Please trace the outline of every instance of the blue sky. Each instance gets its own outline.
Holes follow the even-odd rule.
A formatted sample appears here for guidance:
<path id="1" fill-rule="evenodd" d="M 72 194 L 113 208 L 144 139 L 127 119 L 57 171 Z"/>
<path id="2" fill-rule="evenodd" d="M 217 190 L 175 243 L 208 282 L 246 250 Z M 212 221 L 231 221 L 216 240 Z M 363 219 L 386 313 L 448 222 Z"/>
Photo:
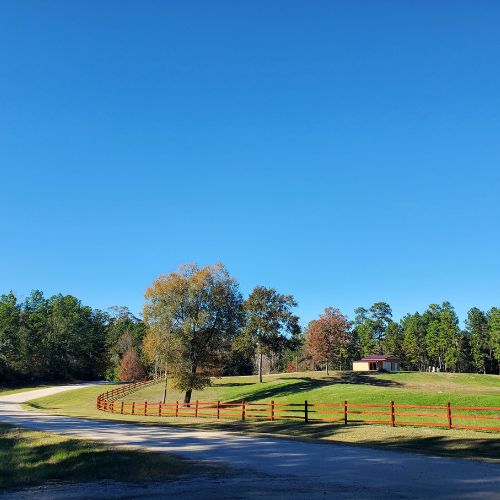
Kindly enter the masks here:
<path id="1" fill-rule="evenodd" d="M 199 2 L 187 1 L 4 1 L 0 5 L 0 288 L 25 297 L 32 289 L 73 294 L 96 308 L 127 304 L 136 314 L 142 307 L 144 290 L 155 277 L 175 269 L 182 262 L 214 263 L 222 260 L 247 294 L 258 283 L 295 295 L 303 322 L 310 320 L 328 306 L 337 306 L 350 316 L 355 307 L 383 300 L 390 303 L 396 317 L 448 299 L 462 318 L 471 305 L 486 308 L 500 305 L 500 29 L 500 3 L 493 1 L 315 1 Z"/>

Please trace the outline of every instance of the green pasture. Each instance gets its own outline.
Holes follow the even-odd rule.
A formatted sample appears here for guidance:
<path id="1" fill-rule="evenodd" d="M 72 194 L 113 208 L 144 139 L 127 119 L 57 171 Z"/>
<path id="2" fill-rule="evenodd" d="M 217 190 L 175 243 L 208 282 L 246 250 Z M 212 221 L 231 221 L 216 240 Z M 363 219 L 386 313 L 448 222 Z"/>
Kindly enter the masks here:
<path id="1" fill-rule="evenodd" d="M 279 402 L 302 403 L 306 400 L 311 403 L 337 403 L 346 400 L 353 403 L 388 403 L 392 400 L 402 404 L 441 405 L 448 401 L 456 405 L 465 405 L 500 406 L 500 377 L 495 375 L 403 372 L 399 373 L 378 373 L 334 372 L 327 376 L 320 372 L 302 372 L 265 376 L 263 384 L 258 384 L 256 376 L 214 378 L 212 386 L 200 391 L 193 391 L 192 401 L 235 401 L 260 402 L 273 400 Z M 124 401 L 160 401 L 163 397 L 164 384 L 161 382 L 156 385 L 149 387 L 123 398 Z M 168 385 L 168 401 L 183 400 L 183 393 L 174 390 Z"/>

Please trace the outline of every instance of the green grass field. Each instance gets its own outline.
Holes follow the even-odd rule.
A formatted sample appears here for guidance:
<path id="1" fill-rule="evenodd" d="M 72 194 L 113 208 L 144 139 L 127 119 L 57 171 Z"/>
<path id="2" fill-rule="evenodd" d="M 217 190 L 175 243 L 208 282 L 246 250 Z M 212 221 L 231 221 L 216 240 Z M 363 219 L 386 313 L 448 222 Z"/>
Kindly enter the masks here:
<path id="1" fill-rule="evenodd" d="M 327 377 L 318 371 L 265 376 L 263 384 L 258 384 L 255 376 L 243 377 L 230 377 L 214 379 L 212 387 L 193 393 L 193 401 L 238 401 L 259 402 L 273 400 L 277 402 L 329 402 L 334 403 L 343 401 L 387 404 L 391 399 L 400 404 L 431 404 L 440 405 L 449 400 L 453 405 L 476 406 L 500 406 L 500 377 L 491 375 L 428 373 L 360 374 L 349 372 L 334 373 Z M 87 418 L 110 419 L 147 424 L 162 424 L 209 430 L 218 429 L 249 433 L 263 433 L 302 439 L 311 439 L 415 451 L 452 456 L 500 461 L 500 433 L 491 433 L 469 430 L 432 428 L 396 427 L 377 425 L 316 423 L 306 425 L 302 422 L 285 422 L 222 420 L 211 418 L 186 418 L 120 415 L 101 412 L 96 409 L 96 396 L 105 389 L 101 386 L 65 392 L 29 403 L 30 408 L 60 414 Z M 163 396 L 163 384 L 159 383 L 125 397 L 123 401 L 160 401 Z M 168 401 L 182 400 L 183 394 L 168 388 Z M 109 390 L 116 386 L 105 386 Z"/>
<path id="2" fill-rule="evenodd" d="M 214 401 L 240 401 L 257 402 L 273 400 L 277 402 L 329 402 L 334 403 L 343 401 L 373 403 L 387 403 L 391 400 L 407 404 L 444 404 L 447 400 L 456 405 L 500 406 L 500 377 L 495 375 L 458 374 L 438 373 L 381 373 L 369 374 L 350 372 L 336 372 L 327 377 L 322 372 L 303 372 L 267 376 L 262 384 L 257 384 L 255 376 L 243 377 L 229 377 L 214 379 L 212 386 L 202 391 L 193 391 L 193 400 Z M 140 400 L 157 401 L 163 398 L 163 384 L 159 384 L 127 396 L 124 401 Z M 168 390 L 168 401 L 183 400 L 183 394 L 176 391 Z"/>
<path id="3" fill-rule="evenodd" d="M 68 438 L 48 433 L 41 432 L 0 424 L 0 488 L 14 488 L 39 485 L 49 482 L 83 482 L 107 479 L 126 481 L 157 480 L 171 479 L 185 473 L 201 470 L 201 466 L 170 457 L 163 454 L 116 448 L 88 441 Z"/>

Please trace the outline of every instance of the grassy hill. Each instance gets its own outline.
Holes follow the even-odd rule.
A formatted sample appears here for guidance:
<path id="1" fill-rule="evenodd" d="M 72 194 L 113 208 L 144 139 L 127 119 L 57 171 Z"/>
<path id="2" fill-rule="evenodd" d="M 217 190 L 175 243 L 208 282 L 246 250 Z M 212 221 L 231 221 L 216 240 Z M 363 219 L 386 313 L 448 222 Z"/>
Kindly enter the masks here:
<path id="1" fill-rule="evenodd" d="M 350 402 L 387 403 L 391 400 L 404 404 L 443 404 L 449 401 L 453 404 L 464 405 L 498 406 L 500 402 L 500 377 L 495 375 L 402 372 L 398 373 L 376 373 L 336 372 L 327 377 L 322 372 L 302 372 L 266 376 L 262 384 L 257 383 L 257 376 L 239 377 L 226 377 L 213 380 L 213 385 L 202 391 L 193 391 L 193 400 L 214 401 L 239 401 L 258 402 L 271 400 L 296 403 L 301 402 L 333 403 L 349 400 Z M 125 401 L 160 401 L 163 395 L 164 384 L 160 383 L 124 398 Z M 184 394 L 168 388 L 168 401 L 182 400 Z"/>
<path id="2" fill-rule="evenodd" d="M 193 400 L 208 401 L 240 401 L 257 402 L 273 400 L 277 402 L 338 402 L 346 400 L 350 402 L 387 403 L 392 400 L 400 404 L 444 404 L 447 400 L 456 405 L 500 406 L 500 377 L 493 375 L 430 373 L 363 374 L 348 372 L 333 373 L 328 377 L 318 371 L 265 376 L 263 384 L 258 384 L 256 376 L 240 377 L 229 377 L 214 379 L 211 387 L 193 393 Z M 138 423 L 175 425 L 206 430 L 218 429 L 249 433 L 263 433 L 303 439 L 326 440 L 471 458 L 480 458 L 500 461 L 500 433 L 490 433 L 468 430 L 433 428 L 400 427 L 392 428 L 387 426 L 352 424 L 345 426 L 334 423 L 318 423 L 306 425 L 300 422 L 240 421 L 218 420 L 211 418 L 196 419 L 190 418 L 129 416 L 105 413 L 95 410 L 96 395 L 103 391 L 102 385 L 58 394 L 29 403 L 30 408 L 60 414 L 88 418 L 111 419 Z M 164 395 L 162 382 L 125 397 L 124 401 L 160 401 Z M 182 400 L 183 394 L 168 387 L 168 401 Z"/>

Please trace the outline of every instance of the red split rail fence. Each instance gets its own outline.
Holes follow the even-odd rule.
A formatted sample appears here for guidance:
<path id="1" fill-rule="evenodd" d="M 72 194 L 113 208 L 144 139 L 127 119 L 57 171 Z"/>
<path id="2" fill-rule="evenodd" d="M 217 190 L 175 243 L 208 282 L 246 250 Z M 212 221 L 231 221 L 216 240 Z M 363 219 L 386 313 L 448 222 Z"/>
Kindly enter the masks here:
<path id="1" fill-rule="evenodd" d="M 132 393 L 154 384 L 158 383 L 158 379 L 151 379 L 149 380 L 141 381 L 129 384 L 122 385 L 110 391 L 101 394 L 97 397 L 98 405 L 99 410 L 99 401 L 105 401 L 112 402 L 119 398 L 124 397 Z"/>
<path id="2" fill-rule="evenodd" d="M 271 401 L 260 403 L 242 401 L 238 402 L 220 402 L 194 401 L 188 405 L 178 401 L 165 403 L 159 402 L 118 401 L 118 399 L 146 386 L 154 384 L 157 380 L 123 386 L 97 396 L 97 410 L 118 414 L 166 417 L 206 417 L 220 419 L 286 421 L 295 420 L 305 423 L 324 422 L 337 422 L 345 425 L 349 423 L 378 424 L 394 426 L 418 426 L 481 430 L 486 431 L 500 431 L 500 407 L 489 407 L 452 405 L 448 402 L 444 405 L 418 405 L 396 404 L 392 401 L 387 404 L 353 403 L 346 401 L 338 403 L 288 403 Z"/>

